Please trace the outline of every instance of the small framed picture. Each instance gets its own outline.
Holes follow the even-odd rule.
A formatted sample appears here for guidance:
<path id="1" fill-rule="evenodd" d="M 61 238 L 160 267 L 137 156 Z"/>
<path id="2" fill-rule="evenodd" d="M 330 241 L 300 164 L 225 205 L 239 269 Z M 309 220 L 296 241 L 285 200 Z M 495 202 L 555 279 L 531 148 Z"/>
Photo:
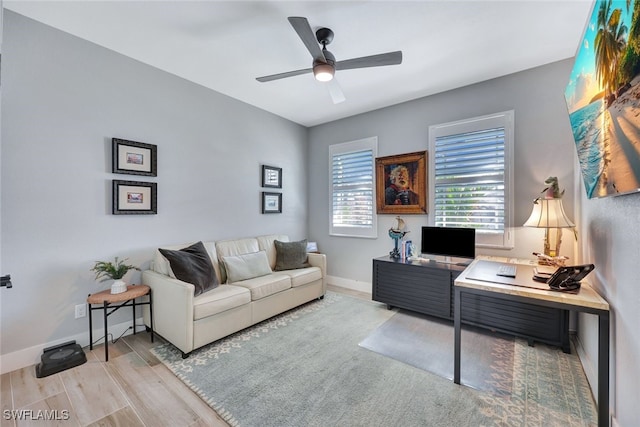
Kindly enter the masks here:
<path id="1" fill-rule="evenodd" d="M 157 176 L 157 145 L 149 144 L 134 141 L 130 141 L 116 138 L 112 138 L 112 172 L 115 173 L 139 175 L 152 176 Z"/>
<path id="2" fill-rule="evenodd" d="M 271 213 L 282 213 L 282 193 L 278 193 L 262 192 L 262 214 Z"/>
<path id="3" fill-rule="evenodd" d="M 157 183 L 132 181 L 114 180 L 112 182 L 113 192 L 112 196 L 113 200 L 112 214 L 116 215 L 133 214 L 157 214 Z"/>
<path id="4" fill-rule="evenodd" d="M 282 168 L 275 167 L 271 166 L 263 165 L 262 168 L 262 187 L 282 188 Z"/>

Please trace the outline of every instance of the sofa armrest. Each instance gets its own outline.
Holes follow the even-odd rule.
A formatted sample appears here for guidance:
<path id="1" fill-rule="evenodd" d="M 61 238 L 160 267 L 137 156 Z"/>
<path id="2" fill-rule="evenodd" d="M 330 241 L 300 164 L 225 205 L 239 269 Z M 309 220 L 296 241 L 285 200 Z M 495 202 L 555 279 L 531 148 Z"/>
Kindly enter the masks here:
<path id="1" fill-rule="evenodd" d="M 321 269 L 323 278 L 326 277 L 326 256 L 325 254 L 315 253 L 308 253 L 307 255 L 308 262 L 311 266 L 318 267 Z"/>
<path id="2" fill-rule="evenodd" d="M 326 292 L 326 276 L 327 272 L 326 267 L 326 255 L 318 253 L 308 253 L 307 260 L 311 266 L 320 268 L 322 276 L 322 284 L 323 296 Z"/>
<path id="3" fill-rule="evenodd" d="M 195 285 L 181 281 L 151 270 L 145 270 L 142 274 L 142 283 L 149 286 L 152 290 L 153 306 L 153 330 L 185 353 L 189 353 L 193 348 L 194 296 Z M 147 326 L 150 324 L 148 306 L 143 306 L 147 309 L 143 311 L 144 321 Z"/>

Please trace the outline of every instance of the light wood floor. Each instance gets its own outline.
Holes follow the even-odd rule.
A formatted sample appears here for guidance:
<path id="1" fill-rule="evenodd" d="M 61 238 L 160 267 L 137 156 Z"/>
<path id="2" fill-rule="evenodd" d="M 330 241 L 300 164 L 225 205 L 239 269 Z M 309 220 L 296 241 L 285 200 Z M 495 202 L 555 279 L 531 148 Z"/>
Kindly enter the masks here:
<path id="1" fill-rule="evenodd" d="M 150 343 L 149 334 L 144 332 L 122 338 L 109 347 L 109 362 L 104 363 L 104 349 L 102 345 L 94 346 L 93 352 L 86 348 L 87 363 L 44 378 L 35 378 L 35 365 L 0 375 L 0 427 L 17 426 L 124 426 L 128 427 L 139 426 L 195 426 L 229 426 L 214 411 L 176 377 L 169 369 L 153 356 L 149 350 L 163 341 L 158 336 L 155 343 Z M 328 285 L 330 290 L 370 300 L 372 295 Z M 22 410 L 23 420 L 6 419 L 11 410 Z M 43 419 L 45 413 L 59 419 L 47 421 Z"/>

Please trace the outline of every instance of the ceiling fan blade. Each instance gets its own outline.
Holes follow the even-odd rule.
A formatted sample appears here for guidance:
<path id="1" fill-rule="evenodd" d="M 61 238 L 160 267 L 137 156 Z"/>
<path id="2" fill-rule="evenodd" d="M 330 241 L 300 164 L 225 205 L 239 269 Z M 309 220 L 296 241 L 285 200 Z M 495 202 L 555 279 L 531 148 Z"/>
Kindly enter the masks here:
<path id="1" fill-rule="evenodd" d="M 262 82 L 267 82 L 271 81 L 299 75 L 312 72 L 312 68 L 303 69 L 271 75 L 256 78 L 257 81 Z"/>
<path id="2" fill-rule="evenodd" d="M 386 53 L 369 56 L 350 59 L 342 61 L 337 61 L 335 65 L 336 70 L 341 70 L 362 68 L 402 64 L 402 51 L 395 51 Z"/>
<path id="3" fill-rule="evenodd" d="M 335 78 L 326 83 L 330 95 L 334 104 L 337 104 L 345 101 L 346 100 L 345 96 Z"/>
<path id="4" fill-rule="evenodd" d="M 324 63 L 326 60 L 314 33 L 307 19 L 303 17 L 287 17 L 290 23 L 314 59 L 321 59 Z"/>

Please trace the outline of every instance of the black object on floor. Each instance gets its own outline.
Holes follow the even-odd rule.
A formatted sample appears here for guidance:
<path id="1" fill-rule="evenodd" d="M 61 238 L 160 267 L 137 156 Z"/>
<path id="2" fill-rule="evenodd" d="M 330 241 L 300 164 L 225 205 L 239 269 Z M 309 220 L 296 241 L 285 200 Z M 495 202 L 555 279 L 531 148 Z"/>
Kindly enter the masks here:
<path id="1" fill-rule="evenodd" d="M 41 362 L 36 367 L 36 378 L 42 378 L 57 373 L 70 368 L 84 364 L 87 360 L 86 355 L 80 346 L 74 340 L 51 347 L 45 348 L 41 357 Z"/>

